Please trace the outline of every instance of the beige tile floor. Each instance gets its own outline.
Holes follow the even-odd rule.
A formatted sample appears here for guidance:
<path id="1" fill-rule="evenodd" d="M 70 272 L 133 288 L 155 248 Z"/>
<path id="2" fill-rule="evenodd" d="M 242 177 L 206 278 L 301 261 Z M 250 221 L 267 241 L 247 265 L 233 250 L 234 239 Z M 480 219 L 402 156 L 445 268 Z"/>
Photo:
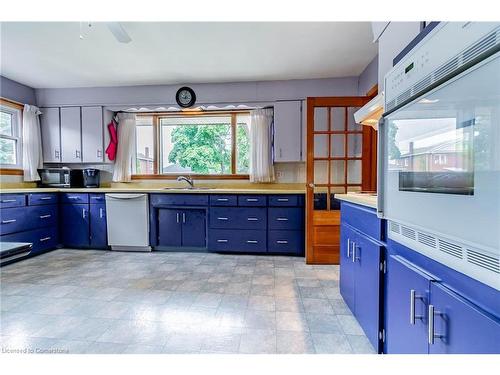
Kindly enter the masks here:
<path id="1" fill-rule="evenodd" d="M 27 349 L 32 352 L 90 353 L 341 353 L 375 353 L 359 325 L 340 296 L 338 285 L 338 266 L 306 266 L 303 258 L 280 256 L 232 255 L 204 253 L 132 253 L 86 250 L 61 249 L 0 268 L 1 295 L 0 336 L 2 352 Z"/>

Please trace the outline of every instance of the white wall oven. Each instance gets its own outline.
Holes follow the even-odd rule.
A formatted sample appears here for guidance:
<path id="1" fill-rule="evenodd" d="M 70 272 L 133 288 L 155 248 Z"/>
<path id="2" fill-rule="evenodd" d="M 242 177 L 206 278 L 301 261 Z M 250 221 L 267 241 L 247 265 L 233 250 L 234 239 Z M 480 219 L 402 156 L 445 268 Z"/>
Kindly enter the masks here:
<path id="1" fill-rule="evenodd" d="M 500 290 L 500 43 L 500 23 L 451 22 L 440 24 L 385 76 L 385 113 L 379 125 L 379 214 L 388 220 L 388 234 L 390 238 L 484 283 Z"/>

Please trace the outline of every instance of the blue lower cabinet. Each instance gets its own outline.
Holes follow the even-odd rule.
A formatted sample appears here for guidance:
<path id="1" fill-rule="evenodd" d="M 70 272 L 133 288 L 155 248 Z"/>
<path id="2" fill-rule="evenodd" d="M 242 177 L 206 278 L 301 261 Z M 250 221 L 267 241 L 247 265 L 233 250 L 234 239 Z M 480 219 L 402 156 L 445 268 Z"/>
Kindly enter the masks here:
<path id="1" fill-rule="evenodd" d="M 0 194 L 0 208 L 2 209 L 7 208 L 18 207 L 22 207 L 26 205 L 26 195 L 24 194 Z"/>
<path id="2" fill-rule="evenodd" d="M 187 209 L 181 211 L 182 221 L 182 246 L 185 247 L 206 248 L 206 210 L 202 209 Z"/>
<path id="3" fill-rule="evenodd" d="M 500 354 L 500 320 L 485 312 L 450 289 L 438 283 L 431 283 L 430 292 L 430 302 L 428 310 L 429 329 L 428 330 L 429 352 L 433 354 Z"/>
<path id="4" fill-rule="evenodd" d="M 44 205 L 40 206 L 31 206 L 12 208 L 8 208 L 0 210 L 0 235 L 13 233 L 30 230 L 43 227 L 53 226 L 57 226 L 58 218 L 58 214 L 57 205 Z"/>
<path id="5" fill-rule="evenodd" d="M 89 247 L 90 243 L 90 229 L 89 206 L 88 204 L 63 204 L 60 209 L 61 223 L 61 239 L 63 244 L 68 247 L 85 248 Z"/>
<path id="6" fill-rule="evenodd" d="M 269 227 L 270 230 L 304 230 L 304 210 L 298 207 L 292 208 L 288 207 L 284 208 L 273 207 L 268 209 L 268 213 Z"/>
<path id="7" fill-rule="evenodd" d="M 103 249 L 107 247 L 107 235 L 106 212 L 106 208 L 105 204 L 89 204 L 90 222 L 90 248 Z"/>
<path id="8" fill-rule="evenodd" d="M 266 236 L 266 230 L 244 230 L 220 229 L 215 229 L 210 231 L 209 242 L 208 246 L 210 251 L 233 252 L 265 253 L 267 251 Z"/>
<path id="9" fill-rule="evenodd" d="M 48 227 L 22 232 L 6 235 L 0 237 L 0 241 L 5 242 L 29 242 L 33 244 L 32 250 L 30 255 L 35 255 L 45 251 L 55 249 L 58 244 L 58 232 L 57 227 Z"/>
<path id="10" fill-rule="evenodd" d="M 355 305 L 354 304 L 355 298 L 354 294 L 355 278 L 355 270 L 354 263 L 352 260 L 352 247 L 356 240 L 356 232 L 347 225 L 341 225 L 340 234 L 340 271 L 339 282 L 340 292 L 344 300 L 350 309 L 350 310 L 354 312 Z"/>
<path id="11" fill-rule="evenodd" d="M 304 232 L 300 231 L 291 231 L 270 230 L 268 233 L 268 252 L 273 253 L 277 253 L 292 254 L 296 255 L 303 256 L 305 251 L 305 243 Z"/>
<path id="12" fill-rule="evenodd" d="M 399 256 L 390 255 L 387 259 L 387 272 L 385 282 L 385 352 L 403 354 L 421 354 L 428 353 L 427 335 L 428 331 L 428 318 L 427 311 L 430 287 L 434 278 Z"/>
<path id="13" fill-rule="evenodd" d="M 59 197 L 57 193 L 32 193 L 28 194 L 28 205 L 32 206 L 33 205 L 40 205 L 57 204 L 59 200 Z"/>
<path id="14" fill-rule="evenodd" d="M 243 207 L 211 207 L 209 214 L 209 227 L 215 229 L 243 229 L 247 230 L 251 229 L 258 230 L 265 230 L 267 226 L 267 208 Z"/>
<path id="15" fill-rule="evenodd" d="M 181 214 L 180 210 L 176 209 L 169 209 L 163 208 L 158 210 L 158 246 L 165 246 L 178 247 L 182 246 L 182 237 L 181 220 L 180 216 Z"/>

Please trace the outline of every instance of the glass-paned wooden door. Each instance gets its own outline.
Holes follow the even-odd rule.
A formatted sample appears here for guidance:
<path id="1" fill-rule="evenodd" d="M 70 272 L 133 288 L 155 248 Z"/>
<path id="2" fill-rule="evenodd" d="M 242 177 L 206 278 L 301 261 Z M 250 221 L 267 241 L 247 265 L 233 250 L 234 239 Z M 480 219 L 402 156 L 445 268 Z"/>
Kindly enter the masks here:
<path id="1" fill-rule="evenodd" d="M 307 98 L 307 191 L 306 262 L 314 263 L 339 264 L 340 210 L 339 202 L 335 198 L 335 194 L 362 190 L 363 176 L 363 164 L 369 156 L 363 144 L 363 127 L 354 121 L 354 112 L 370 100 L 366 97 L 326 97 L 324 98 Z"/>

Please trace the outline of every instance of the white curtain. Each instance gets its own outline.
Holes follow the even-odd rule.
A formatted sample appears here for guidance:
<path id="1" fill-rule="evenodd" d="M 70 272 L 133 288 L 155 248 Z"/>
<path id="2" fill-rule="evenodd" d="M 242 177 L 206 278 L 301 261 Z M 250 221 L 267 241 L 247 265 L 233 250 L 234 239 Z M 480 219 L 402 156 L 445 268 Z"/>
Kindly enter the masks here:
<path id="1" fill-rule="evenodd" d="M 275 180 L 272 156 L 272 135 L 271 137 L 273 118 L 273 109 L 257 109 L 252 111 L 251 110 L 250 123 L 250 182 L 272 182 Z"/>
<path id="2" fill-rule="evenodd" d="M 38 107 L 30 105 L 25 105 L 23 110 L 22 133 L 23 163 L 24 181 L 35 181 L 40 180 L 37 169 L 43 167 L 43 161 L 41 135 L 39 116 L 41 113 Z"/>
<path id="3" fill-rule="evenodd" d="M 117 137 L 118 137 L 117 151 L 113 175 L 113 182 L 127 182 L 131 181 L 132 163 L 132 158 L 134 150 L 136 125 L 136 115 L 129 113 L 119 113 L 118 116 Z"/>

